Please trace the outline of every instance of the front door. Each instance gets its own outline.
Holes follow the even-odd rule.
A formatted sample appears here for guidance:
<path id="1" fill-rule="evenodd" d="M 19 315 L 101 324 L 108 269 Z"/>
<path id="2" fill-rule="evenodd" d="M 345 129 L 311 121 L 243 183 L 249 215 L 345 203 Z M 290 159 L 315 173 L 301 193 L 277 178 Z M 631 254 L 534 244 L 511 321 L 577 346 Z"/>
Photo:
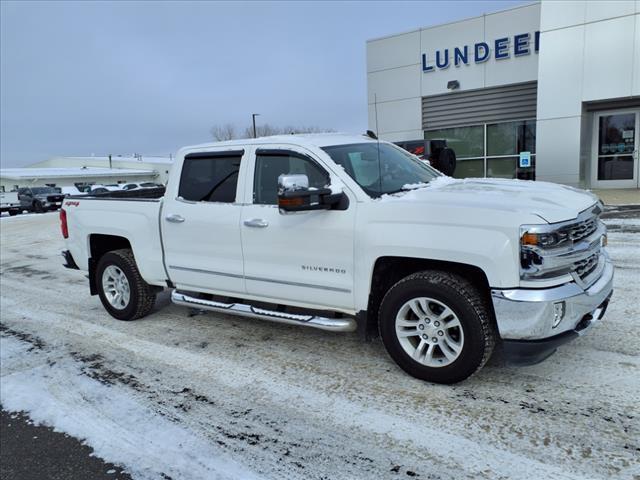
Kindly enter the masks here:
<path id="1" fill-rule="evenodd" d="M 278 176 L 282 174 L 305 174 L 309 178 L 309 187 L 322 188 L 331 183 L 331 177 L 327 169 L 307 152 L 292 146 L 281 147 L 269 146 L 269 150 L 257 148 L 253 166 L 248 174 L 247 190 L 246 205 L 242 208 L 241 225 L 247 294 L 267 299 L 273 303 L 287 303 L 293 299 L 302 306 L 329 307 L 351 310 L 353 306 L 355 199 L 351 199 L 350 206 L 345 210 L 322 210 L 281 214 L 277 205 L 277 188 Z"/>
<path id="2" fill-rule="evenodd" d="M 591 185 L 595 188 L 639 188 L 639 166 L 640 162 L 638 154 L 640 130 L 640 109 L 630 109 L 604 112 L 599 112 L 595 115 L 592 151 Z"/>

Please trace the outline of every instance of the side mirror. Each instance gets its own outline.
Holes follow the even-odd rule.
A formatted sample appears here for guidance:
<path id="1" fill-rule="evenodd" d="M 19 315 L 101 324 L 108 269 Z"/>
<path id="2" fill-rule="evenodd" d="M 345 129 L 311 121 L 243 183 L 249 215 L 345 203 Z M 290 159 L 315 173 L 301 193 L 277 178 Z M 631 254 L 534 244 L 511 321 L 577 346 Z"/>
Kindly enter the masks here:
<path id="1" fill-rule="evenodd" d="M 335 209 L 340 210 L 346 210 L 348 206 L 348 197 L 341 192 L 334 195 L 330 188 L 309 188 L 309 183 L 307 175 L 301 174 L 283 174 L 278 177 L 278 205 L 281 213 L 302 211 Z"/>

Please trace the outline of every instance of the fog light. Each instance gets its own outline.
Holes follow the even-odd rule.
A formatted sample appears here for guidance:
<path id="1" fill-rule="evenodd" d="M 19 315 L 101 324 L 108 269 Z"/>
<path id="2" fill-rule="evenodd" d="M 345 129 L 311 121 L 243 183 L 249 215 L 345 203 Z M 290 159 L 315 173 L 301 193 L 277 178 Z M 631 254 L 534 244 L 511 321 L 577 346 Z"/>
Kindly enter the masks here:
<path id="1" fill-rule="evenodd" d="M 561 302 L 554 303 L 554 313 L 553 328 L 556 328 L 565 316 L 565 311 L 566 309 L 565 302 L 563 301 Z"/>

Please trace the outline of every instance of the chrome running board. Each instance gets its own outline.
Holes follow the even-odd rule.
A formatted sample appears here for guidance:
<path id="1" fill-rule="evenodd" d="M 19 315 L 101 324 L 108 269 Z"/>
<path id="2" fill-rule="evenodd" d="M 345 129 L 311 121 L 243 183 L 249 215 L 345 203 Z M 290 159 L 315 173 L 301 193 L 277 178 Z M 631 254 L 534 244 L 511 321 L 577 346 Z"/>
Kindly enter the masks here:
<path id="1" fill-rule="evenodd" d="M 171 296 L 172 302 L 179 305 L 211 311 L 253 318 L 294 325 L 300 325 L 328 331 L 343 332 L 351 332 L 356 330 L 357 325 L 354 318 L 331 318 L 312 315 L 306 315 L 294 314 L 259 308 L 247 304 L 235 303 L 225 303 L 193 297 L 181 292 L 174 290 Z"/>

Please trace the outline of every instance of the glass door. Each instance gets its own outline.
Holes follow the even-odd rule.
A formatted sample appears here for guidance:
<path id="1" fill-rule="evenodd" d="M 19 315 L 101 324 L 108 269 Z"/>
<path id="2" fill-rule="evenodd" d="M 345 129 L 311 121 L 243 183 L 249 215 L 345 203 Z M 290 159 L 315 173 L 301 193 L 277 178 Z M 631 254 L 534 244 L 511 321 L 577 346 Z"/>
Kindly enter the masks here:
<path id="1" fill-rule="evenodd" d="M 598 112 L 595 116 L 592 155 L 591 182 L 593 188 L 639 188 L 639 156 L 638 152 L 640 128 L 640 110 L 618 110 L 620 111 Z"/>

